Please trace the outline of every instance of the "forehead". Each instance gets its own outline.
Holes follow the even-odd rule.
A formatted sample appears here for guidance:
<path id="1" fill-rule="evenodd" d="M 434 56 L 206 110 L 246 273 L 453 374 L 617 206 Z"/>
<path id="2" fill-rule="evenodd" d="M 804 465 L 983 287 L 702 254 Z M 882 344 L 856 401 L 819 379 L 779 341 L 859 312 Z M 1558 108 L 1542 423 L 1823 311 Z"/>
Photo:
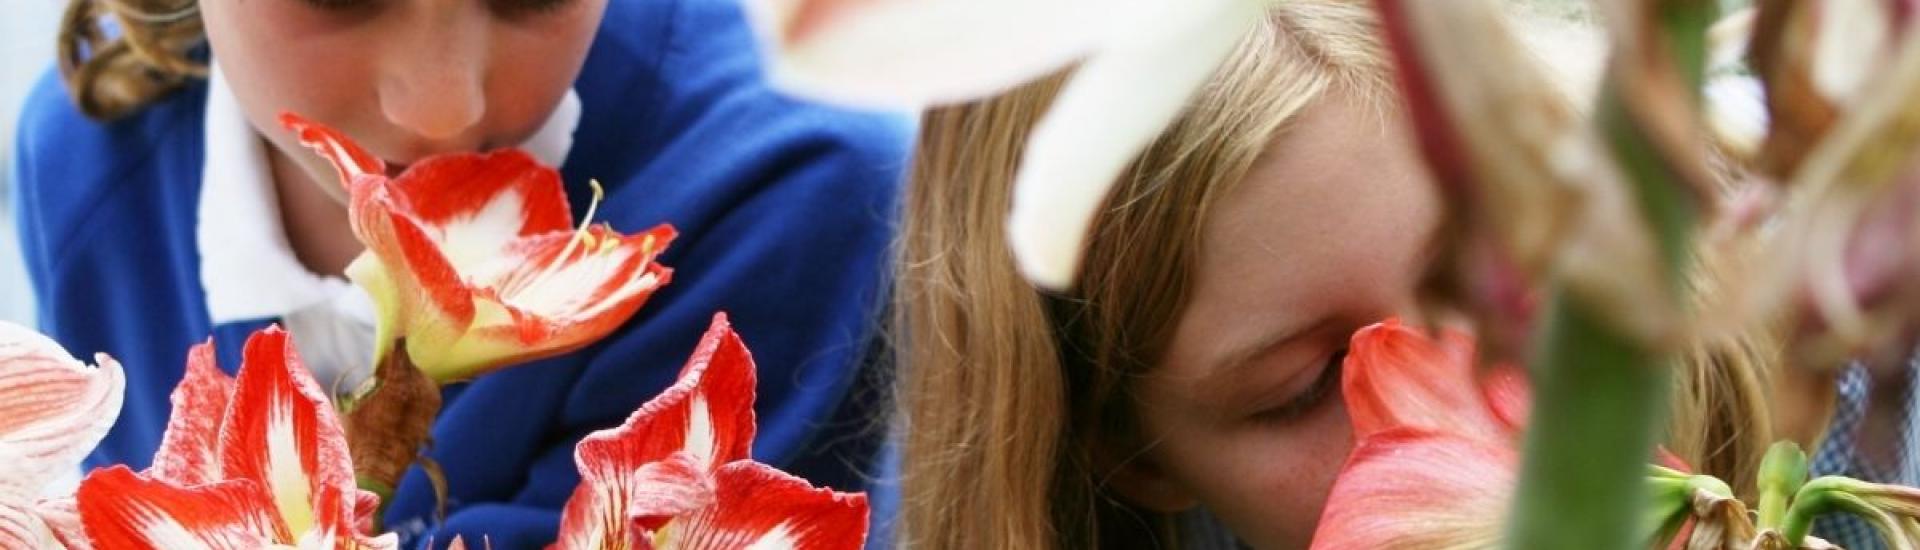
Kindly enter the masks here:
<path id="1" fill-rule="evenodd" d="M 1273 142 L 1244 179 L 1216 204 L 1204 226 L 1192 291 L 1169 350 L 1169 356 L 1213 364 L 1238 348 L 1338 317 L 1360 317 L 1340 320 L 1363 324 L 1397 312 L 1409 303 L 1439 217 L 1439 201 L 1403 121 L 1336 93 L 1305 109 Z"/>

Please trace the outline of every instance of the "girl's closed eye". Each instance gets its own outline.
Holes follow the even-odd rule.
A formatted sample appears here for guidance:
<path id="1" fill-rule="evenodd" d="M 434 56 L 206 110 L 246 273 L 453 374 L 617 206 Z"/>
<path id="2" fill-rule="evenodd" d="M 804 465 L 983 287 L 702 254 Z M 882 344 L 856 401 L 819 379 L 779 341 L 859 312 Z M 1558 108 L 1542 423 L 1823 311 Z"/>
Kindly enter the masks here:
<path id="1" fill-rule="evenodd" d="M 368 10 L 381 4 L 385 0 L 296 0 L 300 3 L 324 12 L 341 13 L 350 13 Z"/>
<path id="2" fill-rule="evenodd" d="M 1342 367 L 1348 351 L 1343 348 L 1332 353 L 1315 367 L 1317 372 L 1304 387 L 1289 390 L 1278 399 L 1275 405 L 1261 409 L 1252 416 L 1255 421 L 1265 424 L 1284 424 L 1298 419 L 1316 410 L 1336 396 L 1341 378 Z"/>
<path id="3" fill-rule="evenodd" d="M 558 11 L 576 2 L 574 0 L 485 0 L 493 12 L 498 15 L 510 19 L 536 16 Z"/>
<path id="4" fill-rule="evenodd" d="M 474 0 L 485 3 L 491 12 L 508 19 L 535 16 L 555 11 L 572 4 L 576 0 Z M 297 0 L 305 5 L 328 12 L 350 13 L 364 11 L 381 5 L 392 0 Z"/>

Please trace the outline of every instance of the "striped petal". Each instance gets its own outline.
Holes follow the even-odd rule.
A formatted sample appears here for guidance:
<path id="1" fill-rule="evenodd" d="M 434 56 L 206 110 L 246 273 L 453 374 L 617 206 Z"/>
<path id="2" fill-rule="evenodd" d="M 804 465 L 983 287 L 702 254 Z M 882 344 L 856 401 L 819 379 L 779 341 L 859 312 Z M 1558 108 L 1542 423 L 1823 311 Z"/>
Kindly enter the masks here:
<path id="1" fill-rule="evenodd" d="M 206 484 L 222 478 L 218 453 L 221 423 L 234 390 L 234 381 L 216 366 L 215 349 L 210 341 L 195 346 L 190 350 L 185 375 L 171 395 L 172 410 L 159 447 L 146 474 L 184 486 Z"/>
<path id="2" fill-rule="evenodd" d="M 583 479 L 564 509 L 558 548 L 574 549 L 597 548 L 608 540 L 622 540 L 630 503 L 636 494 L 647 494 L 647 485 L 659 476 L 640 475 L 644 467 L 680 455 L 693 471 L 712 472 L 722 464 L 748 458 L 755 429 L 753 409 L 755 377 L 752 359 L 742 341 L 720 313 L 674 385 L 636 411 L 622 426 L 590 434 L 576 446 L 575 459 Z"/>
<path id="3" fill-rule="evenodd" d="M 90 367 L 69 356 L 55 341 L 18 325 L 0 322 L 0 448 L 13 458 L 9 471 L 31 481 L 43 481 L 76 467 L 84 456 L 90 453 L 118 417 L 124 393 L 125 377 L 119 364 L 104 354 L 97 355 L 98 368 Z M 39 485 L 35 484 L 30 488 L 37 493 Z"/>
<path id="4" fill-rule="evenodd" d="M 806 481 L 755 461 L 738 461 L 721 467 L 713 476 L 710 504 L 689 512 L 678 513 L 669 518 L 658 515 L 648 516 L 636 505 L 633 519 L 636 524 L 662 523 L 651 537 L 655 549 L 702 550 L 778 548 L 800 550 L 856 550 L 863 547 L 867 531 L 868 504 L 864 494 L 850 494 L 814 487 Z"/>
<path id="5" fill-rule="evenodd" d="M 1267 8 L 1265 1 L 1231 0 L 1166 6 L 1163 15 L 1168 24 L 1141 28 L 1139 34 L 1098 53 L 1078 68 L 1030 135 L 1014 185 L 1013 207 L 1008 219 L 1009 243 L 1023 273 L 1034 283 L 1057 290 L 1071 286 L 1092 219 L 1125 166 L 1175 118 L 1191 95 L 1214 71 Z"/>
<path id="6" fill-rule="evenodd" d="M 275 326 L 256 333 L 247 341 L 233 399 L 225 419 L 220 456 L 223 479 L 250 481 L 265 490 L 273 513 L 291 533 L 303 535 L 313 530 L 332 535 L 354 532 L 358 494 L 345 437 L 330 401 L 302 364 L 287 333 Z"/>
<path id="7" fill-rule="evenodd" d="M 167 550 L 216 549 L 253 550 L 291 539 L 285 525 L 272 516 L 271 499 L 259 485 L 249 480 L 231 480 L 185 488 L 137 474 L 121 465 L 94 471 L 80 485 L 76 497 L 86 534 L 100 549 L 149 549 Z"/>
<path id="8" fill-rule="evenodd" d="M 351 192 L 363 185 L 376 185 L 382 182 L 386 169 L 384 161 L 362 148 L 337 130 L 309 120 L 292 113 L 283 113 L 278 117 L 282 126 L 295 133 L 297 139 L 302 145 L 314 150 L 333 165 L 341 178 L 343 187 Z"/>
<path id="9" fill-rule="evenodd" d="M 1408 429 L 1394 429 L 1374 434 L 1360 441 L 1333 487 L 1317 527 L 1312 546 L 1313 550 L 1472 549 L 1497 547 L 1505 510 L 1515 483 L 1519 456 L 1509 444 Z"/>
<path id="10" fill-rule="evenodd" d="M 652 294 L 671 279 L 671 270 L 656 263 L 657 256 L 677 234 L 665 224 L 635 235 L 622 235 L 600 224 L 580 232 L 555 232 L 523 239 L 469 275 L 484 285 L 472 295 L 473 319 L 462 328 L 448 322 L 415 322 L 409 328 L 408 351 L 413 363 L 438 381 L 460 380 L 485 373 L 489 369 L 570 352 L 597 340 L 631 318 Z"/>
<path id="11" fill-rule="evenodd" d="M 52 536 L 53 543 L 68 550 L 89 550 L 93 548 L 92 541 L 87 538 L 79 514 L 75 498 L 68 496 L 62 498 L 43 500 L 36 505 L 37 512 Z"/>
<path id="12" fill-rule="evenodd" d="M 55 538 L 55 534 L 34 505 L 36 487 L 43 482 L 43 478 L 32 478 L 25 467 L 26 461 L 12 449 L 0 447 L 0 548 L 37 548 L 50 547 Z"/>

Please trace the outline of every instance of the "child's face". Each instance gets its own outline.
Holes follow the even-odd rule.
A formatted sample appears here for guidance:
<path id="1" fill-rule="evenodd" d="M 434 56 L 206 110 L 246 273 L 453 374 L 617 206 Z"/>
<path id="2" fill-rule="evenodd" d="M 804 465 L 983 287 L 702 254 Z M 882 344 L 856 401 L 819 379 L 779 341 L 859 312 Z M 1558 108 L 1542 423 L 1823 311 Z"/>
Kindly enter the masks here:
<path id="1" fill-rule="evenodd" d="M 1352 333 L 1364 325 L 1413 311 L 1415 286 L 1428 261 L 1442 206 L 1402 120 L 1386 122 L 1337 94 L 1306 110 L 1215 210 L 1205 226 L 1192 292 L 1163 363 L 1133 385 L 1146 440 L 1155 443 L 1117 479 L 1121 490 L 1146 505 L 1167 509 L 1198 503 L 1206 506 L 1243 539 L 1261 548 L 1305 548 L 1332 482 L 1351 446 L 1351 429 L 1340 395 L 1339 361 Z"/>
<path id="2" fill-rule="evenodd" d="M 429 154 L 517 145 L 539 129 L 575 81 L 608 0 L 201 0 L 207 35 L 227 81 L 253 127 L 273 143 L 278 155 L 295 161 L 307 177 L 333 190 L 334 174 L 318 157 L 304 152 L 275 120 L 281 111 L 292 111 L 347 132 L 396 171 Z"/>

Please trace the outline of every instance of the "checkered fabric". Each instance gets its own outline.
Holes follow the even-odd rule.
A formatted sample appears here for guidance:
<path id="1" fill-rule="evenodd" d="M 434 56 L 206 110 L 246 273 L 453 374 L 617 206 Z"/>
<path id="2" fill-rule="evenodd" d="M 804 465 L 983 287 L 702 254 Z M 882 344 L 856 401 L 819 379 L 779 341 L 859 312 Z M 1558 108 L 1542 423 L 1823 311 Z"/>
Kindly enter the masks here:
<path id="1" fill-rule="evenodd" d="M 1908 451 L 1909 434 L 1904 434 L 1896 444 L 1896 458 L 1891 463 L 1856 454 L 1856 442 L 1861 423 L 1867 410 L 1873 382 L 1865 366 L 1856 362 L 1845 367 L 1837 382 L 1838 395 L 1834 414 L 1825 440 L 1813 457 L 1810 467 L 1812 476 L 1840 475 L 1873 482 L 1912 484 L 1915 480 L 1902 478 L 1913 458 Z M 1877 550 L 1885 548 L 1873 527 L 1857 517 L 1847 514 L 1829 514 L 1815 520 L 1813 534 L 1849 550 Z M 1914 400 L 1908 395 L 1900 397 L 1903 403 L 1897 425 L 1903 427 L 1903 431 L 1912 431 Z M 1916 356 L 1907 366 L 1909 395 L 1914 386 L 1915 372 L 1920 369 L 1920 356 Z"/>

